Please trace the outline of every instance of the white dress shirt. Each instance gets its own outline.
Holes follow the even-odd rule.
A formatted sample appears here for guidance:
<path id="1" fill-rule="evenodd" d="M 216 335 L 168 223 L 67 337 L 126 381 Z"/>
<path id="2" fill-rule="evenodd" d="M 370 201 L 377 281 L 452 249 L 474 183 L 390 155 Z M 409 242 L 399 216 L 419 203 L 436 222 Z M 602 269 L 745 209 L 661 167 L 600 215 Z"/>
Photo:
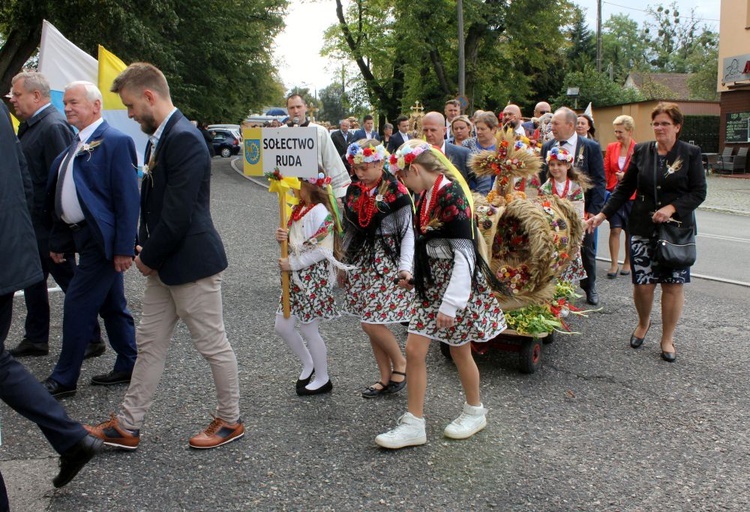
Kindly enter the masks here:
<path id="1" fill-rule="evenodd" d="M 85 217 L 80 204 L 74 179 L 74 163 L 76 159 L 75 156 L 69 160 L 67 169 L 62 186 L 61 199 L 62 220 L 68 224 L 75 224 L 83 221 Z M 85 128 L 78 133 L 78 142 L 76 154 L 82 149 L 83 142 L 90 143 L 89 139 L 96 129 L 104 122 L 101 118 L 96 121 Z M 62 169 L 62 164 L 58 172 L 58 178 Z M 89 158 L 86 156 L 82 156 L 78 158 Z"/>

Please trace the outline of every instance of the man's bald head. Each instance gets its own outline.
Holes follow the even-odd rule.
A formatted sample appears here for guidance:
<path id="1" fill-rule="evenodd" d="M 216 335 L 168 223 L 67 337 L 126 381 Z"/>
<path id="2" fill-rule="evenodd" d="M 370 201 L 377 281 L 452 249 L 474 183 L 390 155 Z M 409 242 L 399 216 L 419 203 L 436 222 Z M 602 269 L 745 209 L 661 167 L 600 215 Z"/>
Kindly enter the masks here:
<path id="1" fill-rule="evenodd" d="M 518 126 L 521 121 L 522 116 L 520 107 L 514 104 L 508 104 L 504 109 L 502 114 L 503 116 L 503 124 L 512 126 L 514 128 Z"/>
<path id="2" fill-rule="evenodd" d="M 433 111 L 427 113 L 422 120 L 422 130 L 426 140 L 430 144 L 441 148 L 444 141 L 446 131 L 445 118 L 441 112 Z"/>

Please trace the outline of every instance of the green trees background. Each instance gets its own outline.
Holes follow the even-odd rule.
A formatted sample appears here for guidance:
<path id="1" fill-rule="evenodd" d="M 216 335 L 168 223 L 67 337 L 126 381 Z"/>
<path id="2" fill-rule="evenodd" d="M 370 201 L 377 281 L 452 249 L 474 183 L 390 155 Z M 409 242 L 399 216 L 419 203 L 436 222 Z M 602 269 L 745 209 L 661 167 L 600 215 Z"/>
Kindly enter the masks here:
<path id="1" fill-rule="evenodd" d="M 159 67 L 167 77 L 175 103 L 191 118 L 207 122 L 240 121 L 252 110 L 277 101 L 284 95 L 284 89 L 275 70 L 270 49 L 274 37 L 283 27 L 283 17 L 287 4 L 286 0 L 225 0 L 218 2 L 199 0 L 4 0 L 0 5 L 0 90 L 4 93 L 10 89 L 10 80 L 36 51 L 40 41 L 42 20 L 47 19 L 75 44 L 92 55 L 97 56 L 97 45 L 102 44 L 125 62 L 148 61 Z"/>
<path id="2" fill-rule="evenodd" d="M 289 0 L 178 0 L 4 0 L 0 5 L 0 91 L 9 91 L 11 78 L 34 55 L 40 42 L 42 19 L 48 19 L 78 46 L 95 56 L 100 43 L 125 61 L 147 60 L 159 66 L 168 77 L 176 104 L 191 117 L 205 122 L 238 121 L 265 105 L 282 104 L 286 92 L 278 77 L 272 55 L 273 38 L 282 30 Z M 509 101 L 519 104 L 527 115 L 542 98 L 558 105 L 573 102 L 566 95 L 567 87 L 579 87 L 578 106 L 591 102 L 600 106 L 645 98 L 621 86 L 629 72 L 673 72 L 694 73 L 689 82 L 692 99 L 716 99 L 718 35 L 692 13 L 681 12 L 675 3 L 651 7 L 642 25 L 625 15 L 613 15 L 602 24 L 602 73 L 597 72 L 595 34 L 586 24 L 586 14 L 571 0 L 463 0 L 467 108 L 501 110 Z M 456 0 L 335 0 L 335 7 L 321 3 L 321 9 L 336 9 L 338 23 L 324 30 L 324 54 L 339 64 L 341 72 L 331 77 L 331 84 L 313 93 L 303 90 L 318 118 L 335 123 L 342 117 L 372 112 L 393 120 L 418 100 L 428 109 L 442 110 L 445 101 L 458 95 L 458 42 Z M 304 37 L 316 37 L 317 28 Z"/>

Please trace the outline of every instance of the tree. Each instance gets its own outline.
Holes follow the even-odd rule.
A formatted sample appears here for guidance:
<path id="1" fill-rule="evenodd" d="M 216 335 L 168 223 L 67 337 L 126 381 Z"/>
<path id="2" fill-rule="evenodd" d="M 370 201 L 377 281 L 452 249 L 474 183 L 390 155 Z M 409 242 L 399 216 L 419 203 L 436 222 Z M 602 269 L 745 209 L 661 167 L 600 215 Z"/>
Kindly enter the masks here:
<path id="1" fill-rule="evenodd" d="M 573 10 L 573 19 L 568 33 L 571 43 L 566 52 L 569 71 L 581 71 L 588 66 L 595 64 L 596 56 L 596 43 L 593 34 L 586 24 L 585 14 L 583 10 L 576 5 Z"/>
<path id="2" fill-rule="evenodd" d="M 649 49 L 645 29 L 639 27 L 638 23 L 626 15 L 618 14 L 612 16 L 603 24 L 602 41 L 602 52 L 603 68 L 612 68 L 612 79 L 618 83 L 622 83 L 628 74 L 634 71 L 647 71 L 651 69 L 648 60 Z"/>
<path id="3" fill-rule="evenodd" d="M 276 99 L 279 94 L 278 79 L 271 61 L 269 47 L 274 36 L 283 26 L 283 14 L 287 0 L 236 0 L 229 2 L 206 2 L 199 0 L 97 0 L 95 8 L 82 8 L 80 0 L 7 0 L 0 9 L 0 31 L 7 39 L 0 49 L 0 88 L 7 91 L 10 87 L 10 80 L 36 50 L 40 42 L 42 19 L 48 19 L 69 39 L 89 54 L 96 55 L 98 43 L 104 46 L 126 62 L 149 61 L 162 69 L 168 79 L 174 101 L 190 117 L 206 121 L 236 121 L 244 118 L 250 109 L 259 107 Z"/>
<path id="4" fill-rule="evenodd" d="M 640 101 L 642 98 L 636 90 L 624 87 L 610 80 L 606 73 L 598 73 L 592 66 L 588 66 L 582 71 L 577 71 L 566 74 L 559 95 L 553 99 L 555 105 L 563 105 L 572 106 L 572 100 L 566 94 L 568 88 L 575 87 L 579 89 L 579 95 L 576 102 L 580 108 L 590 102 L 595 106 L 606 106 Z"/>
<path id="5" fill-rule="evenodd" d="M 427 110 L 442 110 L 444 102 L 458 94 L 457 56 L 458 40 L 455 3 L 449 0 L 355 0 L 345 13 L 341 0 L 337 0 L 338 25 L 326 31 L 326 55 L 355 62 L 367 88 L 370 103 L 384 116 L 393 119 L 416 100 L 422 102 Z M 564 36 L 558 28 L 568 22 L 571 4 L 566 0 L 464 0 L 466 75 L 466 91 L 470 101 L 470 109 L 475 106 L 496 109 L 511 100 L 521 104 L 539 99 L 537 83 L 552 91 L 553 87 L 545 79 L 561 70 L 561 54 L 556 51 L 529 51 L 541 47 L 563 48 Z"/>

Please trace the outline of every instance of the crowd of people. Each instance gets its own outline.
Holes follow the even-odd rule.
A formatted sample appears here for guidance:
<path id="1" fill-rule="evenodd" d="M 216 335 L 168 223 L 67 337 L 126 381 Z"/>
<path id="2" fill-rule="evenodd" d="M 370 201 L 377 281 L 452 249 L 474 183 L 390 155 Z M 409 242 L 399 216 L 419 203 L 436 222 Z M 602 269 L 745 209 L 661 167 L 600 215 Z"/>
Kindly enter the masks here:
<path id="1" fill-rule="evenodd" d="M 409 130 L 409 117 L 401 116 L 379 134 L 370 115 L 355 132 L 348 118 L 333 132 L 309 120 L 305 100 L 295 93 L 287 98 L 288 128 L 313 127 L 317 133 L 318 165 L 316 177 L 302 181 L 288 224 L 275 231 L 276 240 L 289 246 L 289 256 L 278 259 L 279 270 L 290 274 L 290 316 L 279 306 L 274 329 L 301 363 L 294 390 L 300 397 L 329 393 L 333 388 L 320 323 L 344 313 L 357 316 L 370 343 L 378 370 L 377 381 L 363 385 L 362 397 L 372 399 L 407 389 L 407 409 L 394 428 L 376 437 L 378 446 L 394 449 L 426 443 L 424 400 L 427 380 L 426 355 L 431 340 L 448 344 L 466 397 L 460 415 L 444 429 L 445 437 L 464 440 L 486 427 L 486 409 L 480 397 L 480 376 L 471 354 L 471 342 L 489 341 L 506 328 L 504 314 L 492 291 L 493 276 L 476 243 L 473 194 L 487 195 L 493 185 L 492 177 L 475 175 L 470 164 L 473 154 L 497 150 L 499 132 L 536 146 L 543 164 L 538 193 L 570 200 L 589 227 L 579 254 L 563 278 L 580 283 L 589 304 L 597 306 L 595 228 L 609 218 L 612 261 L 607 277 L 632 274 L 638 322 L 628 342 L 638 349 L 649 331 L 656 283 L 662 285 L 662 359 L 675 362 L 674 332 L 683 303 L 682 285 L 690 281 L 690 268 L 667 268 L 655 259 L 654 225 L 670 221 L 695 226 L 693 212 L 706 196 L 699 149 L 678 139 L 684 119 L 676 104 L 661 104 L 651 113 L 656 142 L 634 143 L 632 117 L 620 116 L 612 123 L 617 140 L 603 152 L 595 139 L 594 118 L 540 101 L 526 123 L 517 104 L 508 104 L 501 113 L 478 111 L 471 117 L 461 115 L 458 101 L 446 102 L 444 112 L 430 111 L 421 118 L 421 134 Z M 210 365 L 218 402 L 212 422 L 187 441 L 195 449 L 215 448 L 243 437 L 237 360 L 224 330 L 221 277 L 228 264 L 223 244 L 210 216 L 210 155 L 201 132 L 173 105 L 165 75 L 148 63 L 134 63 L 118 76 L 111 87 L 149 138 L 139 193 L 134 142 L 101 118 L 102 94 L 94 84 L 74 81 L 64 89 L 64 118 L 50 103 L 50 88 L 42 74 L 23 72 L 13 79 L 11 102 L 22 123 L 15 138 L 5 106 L 0 121 L 3 150 L 2 187 L 8 199 L 0 227 L 27 249 L 19 259 L 20 244 L 4 259 L 10 263 L 0 274 L 0 391 L 5 402 L 39 426 L 62 458 L 56 486 L 66 485 L 104 444 L 128 450 L 138 448 L 142 427 L 163 372 L 170 339 L 178 319 L 187 324 L 196 349 Z M 76 394 L 83 359 L 104 353 L 97 317 L 102 316 L 110 345 L 117 355 L 112 371 L 91 378 L 92 386 L 128 385 L 120 411 L 98 425 L 84 426 L 70 419 L 55 399 Z M 65 292 L 61 352 L 53 372 L 39 383 L 14 358 L 49 354 L 49 307 L 45 280 L 50 273 Z M 137 328 L 125 300 L 123 274 L 133 265 L 146 279 L 141 318 Z M 12 315 L 13 291 L 25 289 L 27 312 L 24 337 L 14 349 L 4 349 Z M 404 354 L 389 325 L 409 325 Z M 617 265 L 621 232 L 626 232 L 625 265 Z M 338 304 L 331 290 L 337 283 L 345 299 Z"/>

